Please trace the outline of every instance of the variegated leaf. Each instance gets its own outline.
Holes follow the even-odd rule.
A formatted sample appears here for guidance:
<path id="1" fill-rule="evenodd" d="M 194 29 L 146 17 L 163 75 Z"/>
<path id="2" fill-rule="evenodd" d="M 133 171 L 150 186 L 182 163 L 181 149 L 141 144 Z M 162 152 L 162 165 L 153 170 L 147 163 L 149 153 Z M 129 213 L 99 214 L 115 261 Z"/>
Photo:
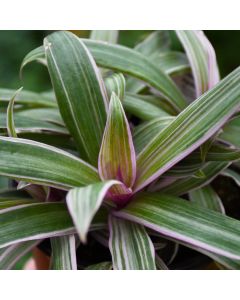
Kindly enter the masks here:
<path id="1" fill-rule="evenodd" d="M 83 158 L 96 166 L 105 124 L 108 101 L 104 85 L 99 71 L 90 53 L 84 44 L 73 34 L 69 32 L 56 32 L 45 38 L 44 42 L 48 68 L 62 117 L 65 123 L 73 137 L 78 147 L 80 153 Z"/>
<path id="2" fill-rule="evenodd" d="M 125 208 L 115 213 L 116 216 L 141 224 L 154 230 L 171 239 L 182 242 L 186 244 L 193 245 L 202 249 L 234 259 L 240 259 L 240 221 L 223 215 L 208 209 L 206 209 L 182 199 L 164 194 L 156 193 L 141 193 L 134 198 Z"/>
<path id="3" fill-rule="evenodd" d="M 52 250 L 51 259 L 51 269 L 56 270 L 77 270 L 76 250 L 75 239 L 74 235 L 65 235 L 67 236 L 63 236 L 51 238 L 51 246 Z"/>
<path id="4" fill-rule="evenodd" d="M 218 131 L 221 127 L 240 107 L 240 68 L 238 68 L 224 79 L 212 89 L 200 97 L 190 105 L 156 136 L 139 154 L 137 158 L 137 166 L 138 172 L 135 187 L 135 192 L 143 188 L 169 169 L 179 161 L 192 152 Z"/>
<path id="5" fill-rule="evenodd" d="M 100 207 L 108 190 L 114 185 L 119 184 L 119 182 L 114 180 L 110 181 L 100 182 L 80 188 L 75 188 L 69 191 L 67 195 L 67 203 L 69 211 L 75 225 L 77 231 L 82 242 L 86 243 L 86 237 L 92 220 L 94 216 Z"/>
<path id="6" fill-rule="evenodd" d="M 123 220 L 113 216 L 109 216 L 109 228 L 110 232 L 109 247 L 112 255 L 113 265 L 114 270 L 152 270 L 156 269 L 155 262 L 155 254 L 153 244 L 145 230 L 143 226 L 133 223 L 129 221 Z"/>
<path id="7" fill-rule="evenodd" d="M 115 179 L 121 181 L 125 185 L 124 189 L 122 185 L 111 188 L 111 194 L 116 195 L 123 193 L 131 193 L 131 188 L 134 183 L 136 174 L 136 163 L 135 152 L 133 144 L 132 137 L 129 126 L 128 121 L 126 117 L 121 103 L 118 97 L 113 93 L 111 98 L 107 122 L 103 138 L 101 149 L 99 155 L 99 173 L 103 181 L 104 180 Z"/>

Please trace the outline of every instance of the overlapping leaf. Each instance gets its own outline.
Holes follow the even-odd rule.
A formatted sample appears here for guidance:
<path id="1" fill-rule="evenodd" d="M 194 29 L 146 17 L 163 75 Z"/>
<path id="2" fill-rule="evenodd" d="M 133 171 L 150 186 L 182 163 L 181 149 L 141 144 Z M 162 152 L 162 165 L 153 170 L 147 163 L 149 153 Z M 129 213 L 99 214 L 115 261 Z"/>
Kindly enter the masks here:
<path id="1" fill-rule="evenodd" d="M 176 118 L 176 119 L 163 129 L 140 153 L 137 158 L 137 165 L 138 171 L 137 180 L 135 186 L 135 190 L 140 190 L 158 177 L 202 144 L 209 138 L 216 133 L 219 129 L 234 113 L 240 106 L 240 68 L 238 68 L 224 79 L 215 87 L 200 97 L 190 105 L 180 114 Z"/>
<path id="2" fill-rule="evenodd" d="M 154 193 L 143 193 L 136 196 L 130 204 L 122 210 L 115 213 L 118 216 L 143 225 L 163 234 L 165 236 L 175 240 L 199 247 L 212 252 L 234 259 L 240 259 L 240 223 L 239 221 L 210 210 L 202 208 L 197 205 L 190 203 L 185 200 L 164 194 Z"/>
<path id="3" fill-rule="evenodd" d="M 155 257 L 154 248 L 152 243 L 143 226 L 130 222 L 131 221 L 122 220 L 113 216 L 110 216 L 109 221 L 109 228 L 110 232 L 109 247 L 111 252 L 113 263 L 113 268 L 116 270 L 151 270 L 156 269 L 155 262 Z"/>
<path id="4" fill-rule="evenodd" d="M 77 187 L 92 183 L 99 180 L 97 170 L 85 162 L 70 154 L 57 148 L 40 143 L 28 140 L 3 137 L 0 137 L 0 174 L 11 178 L 23 180 L 29 182 L 57 187 L 67 189 L 73 187 Z"/>
<path id="5" fill-rule="evenodd" d="M 102 137 L 106 120 L 106 114 L 108 102 L 105 89 L 103 83 L 100 73 L 90 53 L 81 40 L 71 33 L 67 32 L 56 32 L 44 39 L 46 58 L 51 79 L 62 117 L 65 123 L 73 137 L 78 147 L 80 153 L 83 158 L 96 165 Z"/>

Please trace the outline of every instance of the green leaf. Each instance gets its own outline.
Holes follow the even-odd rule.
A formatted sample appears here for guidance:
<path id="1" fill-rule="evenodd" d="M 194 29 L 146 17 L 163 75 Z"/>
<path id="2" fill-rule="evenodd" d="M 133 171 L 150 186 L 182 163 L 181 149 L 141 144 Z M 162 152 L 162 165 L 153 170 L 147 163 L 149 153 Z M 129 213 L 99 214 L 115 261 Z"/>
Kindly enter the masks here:
<path id="1" fill-rule="evenodd" d="M 155 254 L 155 258 L 156 266 L 158 270 L 168 270 L 168 268 L 166 264 L 164 262 L 159 256 L 160 255 Z"/>
<path id="2" fill-rule="evenodd" d="M 234 180 L 235 183 L 239 186 L 240 186 L 240 174 L 233 170 L 228 168 L 228 169 L 223 170 L 221 173 L 221 175 L 226 176 Z"/>
<path id="3" fill-rule="evenodd" d="M 125 86 L 126 84 L 125 79 L 122 73 L 116 73 L 111 76 L 106 78 L 104 82 L 107 90 L 108 96 L 110 99 L 113 91 L 121 101 L 123 101 L 125 93 Z"/>
<path id="4" fill-rule="evenodd" d="M 195 83 L 196 93 L 196 97 L 200 96 L 209 89 L 211 89 L 214 85 L 218 83 L 219 79 L 219 75 L 215 52 L 212 46 L 202 31 L 182 30 L 176 31 L 179 38 L 184 47 L 188 57 L 191 66 L 194 79 Z"/>
<path id="5" fill-rule="evenodd" d="M 5 248 L 0 249 L 0 270 L 8 270 L 12 269 L 17 262 L 27 253 L 38 244 L 39 244 L 40 241 L 27 241 L 25 242 L 19 243 L 9 246 Z"/>
<path id="6" fill-rule="evenodd" d="M 225 212 L 225 210 L 221 200 L 217 193 L 214 190 L 210 185 L 207 185 L 203 187 L 190 192 L 189 194 L 191 201 L 198 205 L 202 207 L 216 211 L 224 214 Z"/>
<path id="7" fill-rule="evenodd" d="M 135 186 L 135 191 L 140 190 L 165 172 L 179 161 L 192 152 L 218 131 L 221 127 L 234 113 L 240 106 L 239 97 L 240 99 L 240 68 L 238 68 L 224 79 L 211 90 L 207 92 L 191 104 L 155 137 L 142 151 L 137 158 L 137 163 L 138 175 Z"/>
<path id="8" fill-rule="evenodd" d="M 88 164 L 74 156 L 64 151 L 57 148 L 40 143 L 28 140 L 3 137 L 0 137 L 0 174 L 8 177 L 38 184 L 52 186 L 65 189 L 82 186 L 98 181 L 99 179 L 97 170 Z"/>
<path id="9" fill-rule="evenodd" d="M 0 248 L 17 243 L 25 241 L 34 240 L 71 234 L 75 233 L 74 226 L 65 204 L 61 203 L 41 203 L 39 204 L 32 204 L 9 208 L 0 211 Z M 91 228 L 92 230 L 106 227 L 106 215 L 105 211 L 99 211 L 99 212 L 94 221 Z"/>
<path id="10" fill-rule="evenodd" d="M 70 32 L 55 32 L 44 39 L 45 52 L 47 60 L 48 68 L 51 79 L 58 103 L 61 115 L 66 125 L 74 139 L 81 155 L 84 159 L 95 165 L 97 164 L 98 153 L 100 148 L 103 133 L 106 121 L 106 114 L 108 101 L 104 85 L 99 71 L 90 53 L 80 39 Z"/>
<path id="11" fill-rule="evenodd" d="M 146 96 L 131 94 L 127 93 L 124 98 L 123 100 L 123 104 L 124 108 L 127 112 L 132 114 L 145 121 L 152 120 L 159 117 L 163 117 L 170 116 L 168 112 L 157 104 L 161 103 L 162 99 L 157 99 L 156 97 L 152 96 Z"/>
<path id="12" fill-rule="evenodd" d="M 148 122 L 146 122 L 137 126 L 134 131 L 133 137 L 135 149 L 137 153 L 140 153 L 149 142 L 153 139 L 167 126 L 174 120 L 174 117 L 166 116 L 168 117 L 162 117 L 156 118 Z"/>
<path id="13" fill-rule="evenodd" d="M 15 92 L 13 96 L 9 102 L 7 110 L 7 128 L 8 134 L 10 137 L 14 137 L 16 138 L 17 136 L 15 128 L 13 112 L 14 108 L 14 102 L 17 95 L 21 92 L 22 88 L 20 88 Z"/>
<path id="14" fill-rule="evenodd" d="M 109 216 L 109 224 L 110 236 L 109 245 L 112 257 L 114 270 L 152 270 L 156 269 L 155 262 L 155 254 L 153 245 L 150 239 L 143 226 L 124 220 L 122 220 L 113 216 Z"/>
<path id="15" fill-rule="evenodd" d="M 27 204 L 31 204 L 36 203 L 36 201 L 30 198 L 24 198 L 4 197 L 1 196 L 0 199 L 0 210 L 11 207 Z"/>
<path id="16" fill-rule="evenodd" d="M 58 105 L 57 104 L 54 98 L 40 94 L 28 91 L 22 91 L 21 93 L 16 95 L 15 99 L 15 103 L 30 107 L 55 107 Z M 0 88 L 0 100 L 3 104 L 8 105 L 9 102 L 15 92 L 15 90 L 6 89 Z"/>
<path id="17" fill-rule="evenodd" d="M 118 217 L 124 218 L 130 221 L 135 222 L 150 228 L 172 239 L 191 245 L 234 259 L 240 259 L 240 223 L 239 221 L 210 210 L 199 207 L 199 206 L 182 199 L 175 197 L 157 193 L 142 193 L 137 196 L 122 210 L 115 213 Z"/>
<path id="18" fill-rule="evenodd" d="M 14 116 L 15 129 L 17 134 L 26 133 L 55 133 L 63 135 L 69 135 L 69 134 L 68 130 L 61 126 L 56 125 L 48 122 L 31 118 L 29 116 L 25 116 L 18 113 L 17 112 Z M 5 114 L 0 113 L 0 130 L 1 134 L 6 134 L 7 132 L 7 115 Z M 27 115 L 27 111 L 26 110 L 26 115 Z"/>
<path id="19" fill-rule="evenodd" d="M 87 270 L 112 270 L 112 262 L 102 262 L 100 263 L 91 265 L 84 269 Z"/>
<path id="20" fill-rule="evenodd" d="M 64 126 L 65 126 L 58 109 L 52 108 L 35 108 L 33 109 L 27 109 L 19 111 L 15 113 L 15 116 L 27 117 L 32 119 L 50 122 L 57 125 Z"/>
<path id="21" fill-rule="evenodd" d="M 102 41 L 110 43 L 115 44 L 117 43 L 119 31 L 117 30 L 95 30 L 91 31 L 90 39 L 95 40 Z"/>
<path id="22" fill-rule="evenodd" d="M 92 221 L 95 214 L 96 214 L 102 203 L 106 194 L 111 187 L 116 184 L 119 184 L 119 182 L 111 180 L 113 181 L 98 182 L 88 186 L 81 188 L 75 188 L 69 191 L 66 198 L 67 200 L 67 204 L 69 212 L 72 218 L 81 241 L 86 243 L 86 237 Z"/>
<path id="23" fill-rule="evenodd" d="M 232 119 L 223 127 L 222 131 L 219 136 L 219 140 L 234 146 L 235 147 L 240 148 L 240 140 L 239 135 L 240 137 L 240 116 L 237 116 Z"/>
<path id="24" fill-rule="evenodd" d="M 201 169 L 201 170 L 205 176 L 199 177 L 194 177 L 192 176 L 178 179 L 174 181 L 174 182 L 167 186 L 162 188 L 160 186 L 160 180 L 158 186 L 158 182 L 153 189 L 154 191 L 161 190 L 161 192 L 168 193 L 172 195 L 181 195 L 193 190 L 204 186 L 208 184 L 218 175 L 226 168 L 229 166 L 229 162 L 211 162 L 204 164 L 204 165 Z"/>
<path id="25" fill-rule="evenodd" d="M 134 183 L 136 175 L 136 163 L 135 152 L 132 139 L 130 128 L 121 103 L 118 97 L 113 93 L 111 98 L 107 122 L 103 138 L 102 143 L 101 149 L 99 155 L 99 165 L 98 167 L 100 176 L 102 180 L 116 179 L 122 182 L 127 188 L 131 188 Z M 122 185 L 114 187 L 115 192 L 112 192 L 118 194 L 119 189 L 122 189 Z"/>
<path id="26" fill-rule="evenodd" d="M 151 86 L 161 92 L 175 109 L 179 111 L 186 107 L 186 102 L 183 96 L 177 87 L 168 75 L 167 75 L 151 62 L 148 58 L 134 50 L 123 46 L 104 43 L 104 42 L 82 39 L 82 40 L 90 51 L 96 62 L 101 67 L 107 68 L 124 73 L 144 81 Z M 43 58 L 43 48 L 39 47 L 28 54 L 24 59 L 22 65 L 22 69 L 26 64 L 35 60 L 36 52 L 39 59 L 40 53 L 42 51 L 41 57 Z"/>
<path id="27" fill-rule="evenodd" d="M 65 235 L 67 236 L 63 236 L 51 238 L 51 246 L 52 250 L 51 263 L 51 269 L 56 270 L 77 270 L 76 250 L 75 239 L 74 235 Z"/>

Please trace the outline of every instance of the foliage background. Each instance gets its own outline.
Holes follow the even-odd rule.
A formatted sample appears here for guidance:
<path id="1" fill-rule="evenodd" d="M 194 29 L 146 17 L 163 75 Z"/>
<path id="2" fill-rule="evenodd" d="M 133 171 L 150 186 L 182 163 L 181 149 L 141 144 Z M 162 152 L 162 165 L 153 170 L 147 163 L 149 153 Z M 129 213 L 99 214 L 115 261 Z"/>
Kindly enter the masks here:
<path id="1" fill-rule="evenodd" d="M 0 86 L 3 88 L 11 88 L 16 89 L 23 85 L 27 89 L 37 91 L 42 91 L 50 88 L 48 75 L 46 70 L 37 64 L 33 64 L 24 72 L 24 81 L 22 84 L 19 78 L 19 67 L 24 56 L 31 50 L 42 44 L 43 39 L 50 31 L 33 30 L 21 31 L 14 30 L 16 31 L 0 31 Z M 239 50 L 240 48 L 240 30 L 230 31 L 204 31 L 214 47 L 217 55 L 221 76 L 223 77 L 229 73 L 240 64 Z M 132 47 L 148 33 L 148 31 L 136 30 L 130 30 L 128 31 L 121 31 L 119 39 L 120 44 L 126 45 Z M 181 47 L 173 33 L 172 38 L 175 50 L 181 48 Z M 83 37 L 88 37 L 89 33 L 88 31 L 79 31 L 75 31 L 75 33 Z"/>

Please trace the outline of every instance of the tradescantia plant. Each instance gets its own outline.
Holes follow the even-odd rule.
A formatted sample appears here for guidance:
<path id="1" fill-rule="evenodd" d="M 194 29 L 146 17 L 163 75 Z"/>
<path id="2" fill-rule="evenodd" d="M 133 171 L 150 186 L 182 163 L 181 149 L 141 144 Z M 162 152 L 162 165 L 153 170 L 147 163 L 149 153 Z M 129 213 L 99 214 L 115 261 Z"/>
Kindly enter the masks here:
<path id="1" fill-rule="evenodd" d="M 239 185 L 240 133 L 240 67 L 221 80 L 213 47 L 202 31 L 177 31 L 176 34 L 185 52 L 172 51 L 168 31 L 154 31 L 133 49 L 117 44 L 118 33 L 114 31 L 93 31 L 89 39 L 79 39 L 72 32 L 53 32 L 44 39 L 43 46 L 32 51 L 22 60 L 21 73 L 29 62 L 38 61 L 47 67 L 54 90 L 39 94 L 22 90 L 16 92 L 0 88 L 0 100 L 5 109 L 1 116 L 0 157 L 1 188 L 0 193 L 0 269 L 11 269 L 19 259 L 37 245 L 44 245 L 43 240 L 50 239 L 48 246 L 52 269 L 106 269 L 110 270 L 143 269 L 171 269 L 172 263 L 183 249 L 189 249 L 190 266 L 196 259 L 196 253 L 217 263 L 221 268 L 240 269 L 240 221 L 226 215 L 223 203 L 217 192 L 210 183 L 220 175 L 232 178 Z M 184 259 L 181 268 L 189 268 Z M 92 260 L 86 252 L 94 252 Z M 102 257 L 94 248 L 105 253 Z"/>

